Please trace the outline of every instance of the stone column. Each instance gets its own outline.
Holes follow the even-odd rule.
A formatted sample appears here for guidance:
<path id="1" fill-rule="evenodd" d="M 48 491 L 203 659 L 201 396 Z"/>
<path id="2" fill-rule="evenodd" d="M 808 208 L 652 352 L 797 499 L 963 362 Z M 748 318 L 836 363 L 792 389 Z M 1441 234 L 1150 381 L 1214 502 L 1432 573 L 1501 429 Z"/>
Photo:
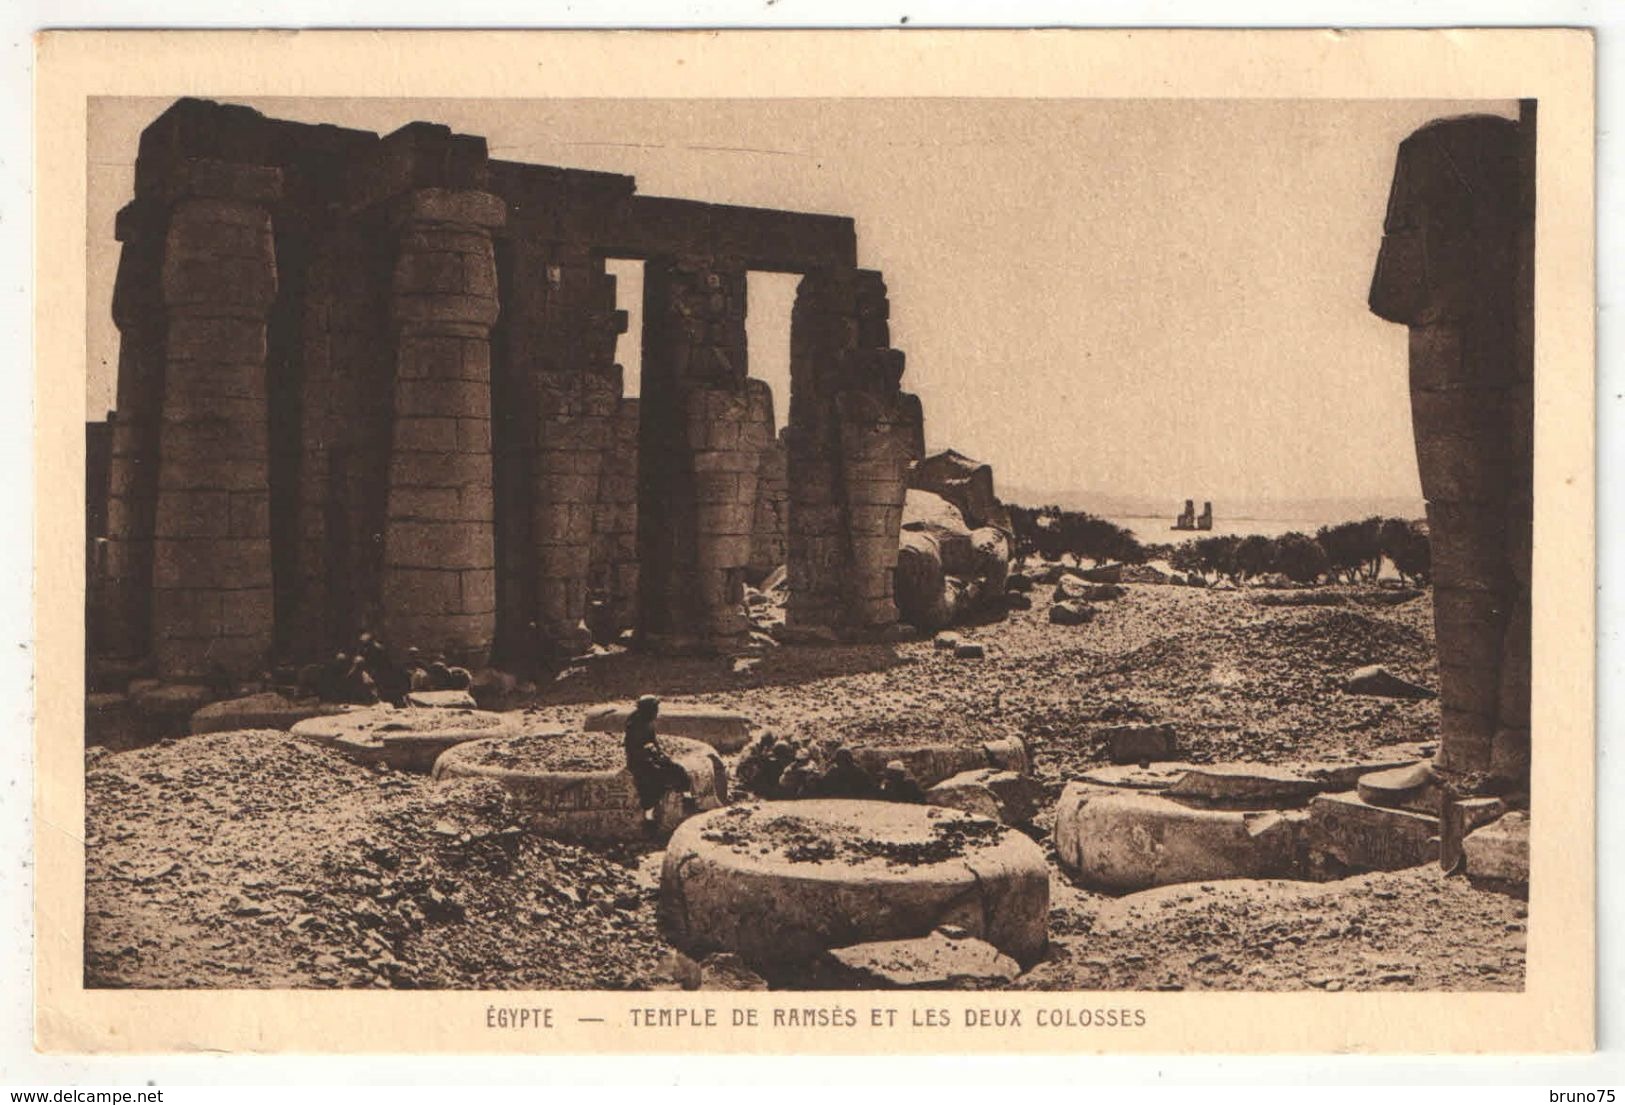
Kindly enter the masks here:
<path id="1" fill-rule="evenodd" d="M 604 451 L 595 513 L 590 586 L 608 606 L 602 615 L 605 628 L 613 627 L 617 633 L 636 624 L 638 577 L 637 520 L 639 398 L 623 398 L 618 403 L 609 441 Z"/>
<path id="2" fill-rule="evenodd" d="M 544 340 L 549 348 L 535 374 L 538 414 L 533 503 L 533 531 L 536 544 L 538 622 L 547 646 L 565 655 L 575 655 L 591 643 L 582 623 L 587 609 L 594 532 L 606 452 L 612 445 L 623 387 L 620 367 L 614 363 L 615 343 L 626 326 L 626 313 L 616 309 L 615 279 L 606 273 L 603 260 L 580 250 L 557 250 L 547 270 L 548 297 Z"/>
<path id="3" fill-rule="evenodd" d="M 379 235 L 345 219 L 322 231 L 308 270 L 301 329 L 303 366 L 298 504 L 298 606 L 294 626 L 300 659 L 327 659 L 335 648 L 349 646 L 378 605 L 377 543 L 372 535 L 382 533 L 392 408 L 383 398 L 391 395 L 394 355 L 386 295 L 389 276 L 374 242 Z"/>
<path id="4" fill-rule="evenodd" d="M 424 189 L 401 196 L 390 213 L 398 229 L 398 252 L 391 285 L 391 315 L 396 331 L 394 400 L 381 592 L 383 640 L 397 652 L 413 646 L 471 666 L 485 664 L 495 627 L 495 603 L 489 334 L 499 312 L 491 229 L 502 224 L 507 210 L 500 199 L 483 192 Z"/>
<path id="5" fill-rule="evenodd" d="M 1519 790 L 1527 786 L 1532 445 L 1532 269 L 1533 213 L 1531 119 L 1521 125 L 1496 117 L 1466 117 L 1430 123 L 1401 143 L 1370 301 L 1374 314 L 1410 326 L 1410 380 L 1418 459 L 1430 530 L 1441 684 L 1442 736 L 1437 765 L 1461 789 Z"/>
<path id="6" fill-rule="evenodd" d="M 193 159 L 170 182 L 171 211 L 164 246 L 161 284 L 167 319 L 161 437 L 154 542 L 152 641 L 159 671 L 164 677 L 246 676 L 261 670 L 271 645 L 274 618 L 270 543 L 266 371 L 266 320 L 278 288 L 270 208 L 281 195 L 280 171 L 267 167 Z"/>
<path id="7" fill-rule="evenodd" d="M 116 235 L 123 244 L 111 311 L 120 332 L 116 417 L 113 424 L 109 471 L 106 561 L 100 577 L 92 581 L 92 649 L 96 655 L 126 659 L 145 657 L 150 652 L 153 546 L 158 484 L 159 442 L 164 385 L 164 340 L 166 322 L 161 283 L 164 232 L 162 211 L 136 203 L 119 212 Z"/>
<path id="8" fill-rule="evenodd" d="M 745 324 L 746 273 L 741 265 L 713 258 L 663 258 L 646 263 L 644 361 L 639 459 L 640 639 L 657 648 L 720 651 L 744 642 L 749 628 L 742 608 L 744 573 L 749 562 L 759 459 L 771 436 L 771 394 L 765 383 L 747 379 Z"/>
<path id="9" fill-rule="evenodd" d="M 891 347 L 885 283 L 877 271 L 832 268 L 809 273 L 800 285 L 792 319 L 792 391 L 787 442 L 790 492 L 788 625 L 793 631 L 815 634 L 871 633 L 895 623 L 894 578 L 908 467 L 922 450 L 923 424 L 918 400 L 900 389 L 904 355 Z"/>

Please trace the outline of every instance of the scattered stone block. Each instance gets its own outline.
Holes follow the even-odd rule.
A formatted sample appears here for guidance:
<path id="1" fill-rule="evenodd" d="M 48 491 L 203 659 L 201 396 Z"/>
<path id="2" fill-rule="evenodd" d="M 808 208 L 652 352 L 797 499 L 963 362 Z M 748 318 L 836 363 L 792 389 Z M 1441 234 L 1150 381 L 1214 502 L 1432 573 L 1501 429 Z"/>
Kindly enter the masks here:
<path id="1" fill-rule="evenodd" d="M 1124 589 L 1116 583 L 1090 583 L 1076 575 L 1066 574 L 1061 576 L 1055 590 L 1053 597 L 1056 602 L 1070 601 L 1077 602 L 1109 601 L 1121 598 L 1125 593 Z"/>
<path id="2" fill-rule="evenodd" d="M 1395 676 L 1381 665 L 1369 665 L 1357 669 L 1348 675 L 1344 684 L 1346 693 L 1396 698 L 1417 699 L 1437 698 L 1437 693 L 1427 688 Z"/>
<path id="3" fill-rule="evenodd" d="M 1320 791 L 1323 785 L 1294 771 L 1255 764 L 1233 763 L 1195 767 L 1185 773 L 1163 792 L 1167 797 L 1210 805 L 1244 806 L 1252 809 L 1302 803 Z"/>
<path id="4" fill-rule="evenodd" d="M 1080 601 L 1068 601 L 1055 602 L 1050 608 L 1048 617 L 1051 624 L 1070 626 L 1082 625 L 1092 621 L 1096 614 L 1095 608 Z"/>
<path id="5" fill-rule="evenodd" d="M 1140 763 L 1171 760 L 1176 752 L 1175 732 L 1172 726 L 1163 724 L 1155 725 L 1126 724 L 1106 727 L 1096 732 L 1096 736 L 1104 739 L 1108 746 L 1111 760 L 1117 764 Z"/>
<path id="6" fill-rule="evenodd" d="M 1031 770 L 1031 764 L 1027 745 L 1019 739 L 1005 738 L 984 742 L 981 749 L 987 764 L 1000 770 L 1025 775 Z"/>
<path id="7" fill-rule="evenodd" d="M 1018 825 L 1031 823 L 1046 799 L 1045 786 L 1028 774 L 1011 770 L 991 770 L 981 773 L 981 783 L 993 793 L 999 804 L 1001 820 L 1007 824 Z"/>
<path id="8" fill-rule="evenodd" d="M 931 787 L 926 791 L 926 801 L 930 804 L 958 810 L 997 821 L 1004 821 L 999 801 L 992 791 L 980 778 L 981 772 L 966 772 L 954 776 Z"/>
<path id="9" fill-rule="evenodd" d="M 1358 779 L 1356 790 L 1361 800 L 1372 805 L 1435 814 L 1439 810 L 1442 795 L 1431 763 L 1419 762 L 1414 764 L 1365 774 Z"/>
<path id="10" fill-rule="evenodd" d="M 1356 792 L 1316 796 L 1310 803 L 1310 843 L 1313 850 L 1331 857 L 1347 867 L 1365 870 L 1397 870 L 1437 861 L 1439 818 L 1413 811 L 1386 808 L 1367 803 Z"/>
<path id="11" fill-rule="evenodd" d="M 745 715 L 717 707 L 695 704 L 667 703 L 661 705 L 655 727 L 658 735 L 680 737 L 701 741 L 724 753 L 741 750 L 751 739 L 752 721 Z M 589 712 L 583 722 L 584 730 L 623 732 L 634 706 L 624 704 L 601 707 Z"/>
<path id="12" fill-rule="evenodd" d="M 1006 578 L 1006 590 L 1013 593 L 1029 594 L 1034 589 L 1034 582 L 1031 576 L 1021 572 L 1012 572 Z"/>
<path id="13" fill-rule="evenodd" d="M 1022 825 L 1033 820 L 1043 799 L 1043 785 L 1030 775 L 989 768 L 974 772 L 961 772 L 926 790 L 925 799 L 934 806 L 944 806 L 1000 821 L 1007 825 Z"/>
<path id="14" fill-rule="evenodd" d="M 1410 766 L 1432 755 L 1433 745 L 1412 743 L 1375 750 L 1362 759 L 1330 762 L 1314 762 L 1293 766 L 1307 777 L 1316 779 L 1322 783 L 1322 791 L 1332 793 L 1355 789 L 1360 778 L 1372 773 Z"/>
<path id="15" fill-rule="evenodd" d="M 1033 603 L 1030 594 L 1017 591 L 1007 591 L 1003 598 L 1004 605 L 1007 610 L 1015 611 L 1017 610 L 1024 611 L 1032 609 Z"/>
<path id="16" fill-rule="evenodd" d="M 934 806 L 840 800 L 740 804 L 689 819 L 672 834 L 662 868 L 660 920 L 669 939 L 691 955 L 731 950 L 770 979 L 806 968 L 833 947 L 920 937 L 945 924 L 957 925 L 1020 963 L 1034 963 L 1046 947 L 1050 875 L 1041 849 L 1021 832 L 959 812 Z"/>
<path id="17" fill-rule="evenodd" d="M 407 706 L 425 708 L 458 709 L 477 709 L 477 702 L 469 690 L 440 690 L 438 691 L 412 691 L 406 697 Z"/>
<path id="18" fill-rule="evenodd" d="M 1024 774 L 1031 770 L 1026 746 L 1017 739 L 999 739 L 980 743 L 929 743 L 902 745 L 855 745 L 852 749 L 856 763 L 877 780 L 890 761 L 901 761 L 922 788 L 928 788 L 958 774 L 990 768 Z"/>
<path id="19" fill-rule="evenodd" d="M 1471 878 L 1486 878 L 1527 885 L 1529 878 L 1529 838 L 1530 820 L 1527 812 L 1513 811 L 1468 833 L 1463 842 L 1466 873 Z"/>
<path id="20" fill-rule="evenodd" d="M 1299 839 L 1308 815 L 1303 810 L 1233 811 L 1194 808 L 1158 795 L 1140 792 L 1103 792 L 1074 782 L 1066 788 L 1056 808 L 1054 836 L 1057 858 L 1063 866 L 1089 884 L 1111 890 L 1136 890 L 1169 884 L 1235 878 L 1287 877 L 1298 872 Z"/>
<path id="21" fill-rule="evenodd" d="M 383 705 L 371 707 L 345 707 L 342 713 L 310 718 L 295 724 L 291 731 L 294 736 L 333 748 L 360 764 L 383 763 L 400 770 L 429 772 L 444 751 L 468 741 L 491 737 L 509 730 L 513 720 L 503 715 L 475 710 L 421 708 L 411 707 L 399 709 Z"/>
<path id="22" fill-rule="evenodd" d="M 958 648 L 960 641 L 958 634 L 944 632 L 936 634 L 933 640 L 933 647 L 940 651 L 952 651 Z"/>
<path id="23" fill-rule="evenodd" d="M 984 659 L 986 654 L 985 646 L 979 642 L 968 642 L 962 641 L 954 647 L 954 655 L 956 659 Z"/>
<path id="24" fill-rule="evenodd" d="M 960 773 L 929 788 L 926 793 L 927 802 L 991 818 L 1010 825 L 1026 824 L 1031 822 L 1044 798 L 1043 785 L 1030 776 L 1013 771 L 988 768 Z"/>
<path id="25" fill-rule="evenodd" d="M 907 940 L 877 941 L 829 950 L 827 958 L 831 983 L 844 989 L 971 990 L 1001 987 L 1015 980 L 1021 972 L 1019 963 L 985 941 L 968 936 L 955 926 L 946 926 L 924 937 Z"/>
<path id="26" fill-rule="evenodd" d="M 310 718 L 336 715 L 345 712 L 347 707 L 314 699 L 291 699 L 274 691 L 211 703 L 195 711 L 190 717 L 190 732 L 194 734 L 239 730 L 262 729 L 289 730 L 297 723 Z"/>
<path id="27" fill-rule="evenodd" d="M 1454 804 L 1460 812 L 1465 829 L 1469 832 L 1497 820 L 1507 813 L 1508 807 L 1502 799 L 1495 797 L 1478 797 L 1458 800 Z"/>
<path id="28" fill-rule="evenodd" d="M 698 962 L 678 951 L 674 956 L 674 975 L 685 990 L 697 991 L 742 992 L 768 991 L 768 983 L 748 967 L 738 956 L 731 953 L 715 953 Z"/>
<path id="29" fill-rule="evenodd" d="M 1140 790 L 1163 791 L 1200 766 L 1180 761 L 1158 762 L 1142 765 L 1137 763 L 1117 764 L 1091 768 L 1080 774 L 1079 781 L 1103 788 L 1124 788 Z"/>
<path id="30" fill-rule="evenodd" d="M 1123 582 L 1123 564 L 1111 564 L 1080 570 L 1077 574 L 1084 580 L 1095 583 L 1116 584 Z"/>

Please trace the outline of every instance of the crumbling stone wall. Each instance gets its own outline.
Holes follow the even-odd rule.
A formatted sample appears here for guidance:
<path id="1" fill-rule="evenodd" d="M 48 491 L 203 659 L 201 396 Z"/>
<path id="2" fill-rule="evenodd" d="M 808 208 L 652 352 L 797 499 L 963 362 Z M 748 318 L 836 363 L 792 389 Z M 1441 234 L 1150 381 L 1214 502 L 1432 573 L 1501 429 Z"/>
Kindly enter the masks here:
<path id="1" fill-rule="evenodd" d="M 393 647 L 518 668 L 580 649 L 589 600 L 651 647 L 728 649 L 746 638 L 741 588 L 754 556 L 777 559 L 777 531 L 805 593 L 799 624 L 831 633 L 881 628 L 895 618 L 890 589 L 906 461 L 919 452 L 919 405 L 899 389 L 902 355 L 890 348 L 884 282 L 857 267 L 851 219 L 640 196 L 628 176 L 490 160 L 484 139 L 417 122 L 388 135 L 269 119 L 247 108 L 181 99 L 143 132 L 134 197 L 115 230 L 124 247 L 113 308 L 121 335 L 118 408 L 107 466 L 107 547 L 89 587 L 91 645 L 98 657 L 155 661 L 158 674 L 178 680 L 253 675 L 273 663 L 322 658 L 367 628 Z M 779 461 L 768 387 L 747 377 L 745 275 L 750 270 L 803 273 L 790 422 Z M 646 261 L 644 401 L 626 400 L 615 348 L 627 322 L 604 262 L 612 256 Z M 798 464 L 813 490 L 784 506 Z"/>
<path id="2" fill-rule="evenodd" d="M 1464 789 L 1526 790 L 1528 781 L 1532 506 L 1533 370 L 1534 108 L 1530 102 L 1517 122 L 1495 117 L 1463 117 L 1432 122 L 1401 142 L 1370 299 L 1374 314 L 1410 327 L 1410 383 L 1418 459 L 1430 530 L 1442 707 L 1439 768 Z"/>

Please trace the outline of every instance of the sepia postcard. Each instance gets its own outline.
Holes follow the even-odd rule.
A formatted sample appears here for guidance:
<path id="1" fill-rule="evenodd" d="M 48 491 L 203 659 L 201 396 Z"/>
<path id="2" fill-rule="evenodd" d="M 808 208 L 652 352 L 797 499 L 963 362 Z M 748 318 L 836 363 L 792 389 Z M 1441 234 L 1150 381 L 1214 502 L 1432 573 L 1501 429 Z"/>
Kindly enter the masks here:
<path id="1" fill-rule="evenodd" d="M 1469 1052 L 1589 1050 L 1594 1039 L 1593 48 L 1587 32 L 1553 31 L 56 32 L 38 40 L 36 1043 L 58 1052 Z"/>

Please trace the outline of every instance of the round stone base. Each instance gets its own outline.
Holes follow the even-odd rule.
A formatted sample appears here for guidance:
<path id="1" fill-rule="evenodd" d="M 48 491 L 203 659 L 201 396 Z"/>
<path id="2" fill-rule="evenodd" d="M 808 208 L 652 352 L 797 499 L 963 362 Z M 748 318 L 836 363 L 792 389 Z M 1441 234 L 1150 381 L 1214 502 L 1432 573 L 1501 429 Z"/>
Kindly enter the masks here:
<path id="1" fill-rule="evenodd" d="M 445 752 L 434 765 L 433 776 L 438 780 L 473 777 L 496 779 L 520 800 L 538 828 L 561 838 L 584 840 L 636 840 L 644 835 L 643 815 L 630 773 L 625 769 L 621 737 L 609 733 L 572 734 L 557 731 L 515 734 L 464 743 Z M 727 770 L 715 749 L 703 742 L 677 737 L 660 737 L 661 748 L 689 775 L 695 806 L 686 810 L 680 794 L 668 794 L 656 808 L 656 822 L 661 834 L 669 833 L 695 812 L 716 809 L 727 801 Z M 582 756 L 584 739 L 604 745 Z M 608 761 L 601 767 L 586 766 L 595 760 Z"/>
<path id="2" fill-rule="evenodd" d="M 924 937 L 945 923 L 955 925 L 1028 966 L 1042 954 L 1047 942 L 1049 876 L 1042 851 L 1027 836 L 991 821 L 942 807 L 847 800 L 812 800 L 741 804 L 688 820 L 670 839 L 662 872 L 661 920 L 669 939 L 692 954 L 735 951 L 769 978 L 794 972 L 829 949 L 867 942 Z"/>
<path id="3" fill-rule="evenodd" d="M 407 707 L 399 709 L 382 705 L 351 708 L 342 713 L 300 721 L 291 728 L 292 735 L 326 745 L 361 763 L 385 763 L 396 769 L 427 772 L 445 750 L 468 741 L 488 737 L 508 731 L 514 722 L 507 716 L 476 710 Z"/>

